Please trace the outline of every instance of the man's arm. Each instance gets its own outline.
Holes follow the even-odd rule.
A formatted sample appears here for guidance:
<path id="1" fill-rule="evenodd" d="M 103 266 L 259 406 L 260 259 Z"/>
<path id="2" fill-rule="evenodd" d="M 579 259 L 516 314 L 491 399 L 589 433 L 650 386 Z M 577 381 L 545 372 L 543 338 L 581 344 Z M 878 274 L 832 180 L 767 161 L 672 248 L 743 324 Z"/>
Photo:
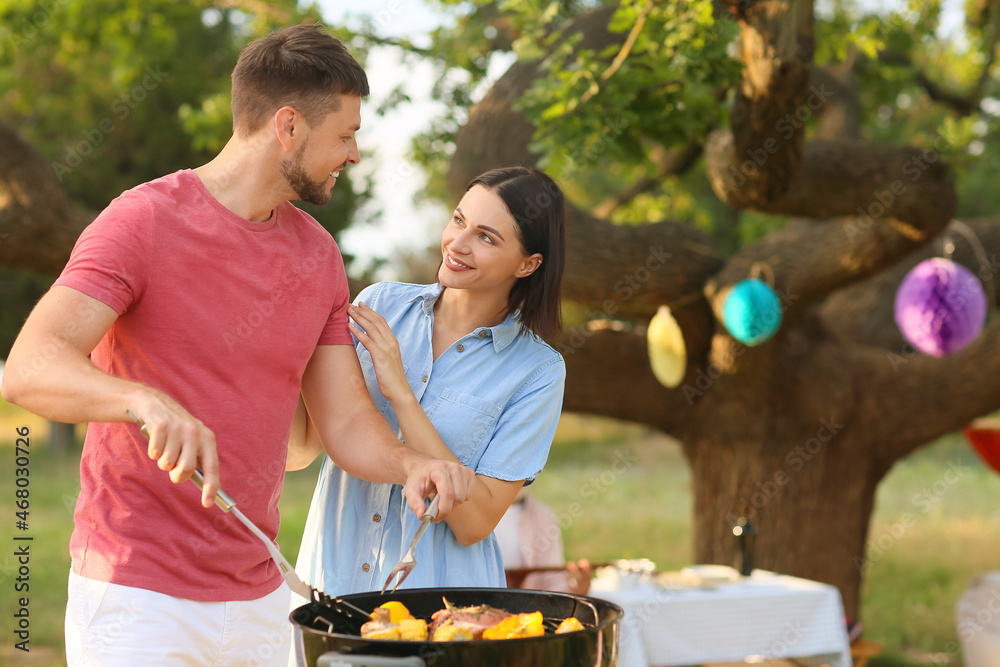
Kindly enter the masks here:
<path id="1" fill-rule="evenodd" d="M 201 466 L 205 479 L 202 502 L 207 507 L 211 506 L 219 486 L 218 462 L 214 434 L 168 395 L 143 384 L 104 373 L 91 362 L 89 355 L 119 316 L 113 309 L 103 303 L 69 287 L 55 285 L 36 305 L 14 343 L 6 363 L 0 392 L 5 400 L 51 420 L 68 423 L 128 421 L 128 409 L 145 422 L 149 436 L 148 456 L 177 483 L 190 478 L 196 466 Z"/>
<path id="2" fill-rule="evenodd" d="M 455 505 L 467 501 L 475 485 L 475 473 L 458 462 L 440 460 L 416 451 L 401 443 L 371 402 L 354 347 L 349 345 L 317 346 L 302 378 L 302 395 L 325 451 L 339 466 L 353 476 L 373 482 L 405 484 L 404 492 L 411 508 L 419 516 L 425 508 L 424 498 L 434 489 L 440 495 L 438 520 L 444 519 Z"/>

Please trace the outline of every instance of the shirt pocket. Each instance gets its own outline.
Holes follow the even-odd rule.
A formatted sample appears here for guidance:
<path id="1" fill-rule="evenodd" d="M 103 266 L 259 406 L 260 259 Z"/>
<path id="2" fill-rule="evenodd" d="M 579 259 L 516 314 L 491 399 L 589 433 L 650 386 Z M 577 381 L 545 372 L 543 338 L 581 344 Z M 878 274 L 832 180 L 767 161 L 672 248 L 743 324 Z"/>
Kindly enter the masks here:
<path id="1" fill-rule="evenodd" d="M 445 389 L 426 414 L 444 442 L 464 466 L 478 460 L 482 452 L 480 446 L 485 437 L 491 432 L 501 412 L 501 407 L 491 401 L 450 389 Z"/>

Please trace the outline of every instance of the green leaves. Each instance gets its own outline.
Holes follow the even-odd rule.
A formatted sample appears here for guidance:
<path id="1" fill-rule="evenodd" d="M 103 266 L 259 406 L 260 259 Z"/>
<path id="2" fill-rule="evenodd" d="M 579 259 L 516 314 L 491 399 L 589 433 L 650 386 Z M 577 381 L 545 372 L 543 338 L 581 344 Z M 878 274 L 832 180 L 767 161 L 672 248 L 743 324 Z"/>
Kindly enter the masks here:
<path id="1" fill-rule="evenodd" d="M 18 128 L 26 138 L 48 158 L 70 195 L 85 206 L 98 210 L 123 190 L 176 169 L 194 166 L 209 159 L 230 134 L 229 77 L 240 49 L 256 34 L 274 28 L 277 21 L 298 21 L 306 16 L 292 0 L 275 0 L 255 4 L 261 13 L 252 14 L 233 8 L 233 4 L 201 0 L 179 3 L 164 0 L 105 0 L 97 4 L 80 0 L 51 0 L 43 3 L 9 0 L 0 6 L 0 89 L 5 90 L 0 120 Z"/>
<path id="2" fill-rule="evenodd" d="M 466 120 L 468 106 L 481 99 L 490 84 L 514 60 L 535 65 L 540 73 L 529 91 L 513 103 L 536 127 L 529 147 L 577 205 L 590 209 L 604 207 L 614 221 L 625 223 L 669 217 L 707 228 L 728 251 L 781 227 L 785 221 L 761 214 L 737 213 L 723 207 L 706 184 L 701 163 L 679 179 L 659 177 L 663 153 L 705 139 L 710 131 L 728 126 L 731 99 L 741 75 L 737 20 L 724 9 L 715 17 L 710 0 L 622 0 L 436 0 L 432 3 L 455 17 L 434 33 L 427 53 L 441 68 L 435 95 L 449 106 L 444 116 L 417 143 L 417 154 L 432 173 L 430 192 L 448 198 L 443 179 L 458 130 Z M 817 3 L 814 13 L 815 67 L 828 70 L 853 91 L 838 92 L 838 101 L 856 95 L 861 117 L 860 136 L 843 139 L 930 147 L 944 145 L 943 155 L 961 168 L 960 177 L 975 179 L 977 191 L 996 199 L 988 174 L 975 171 L 1000 162 L 997 90 L 995 76 L 987 76 L 981 91 L 993 113 L 972 112 L 971 121 L 957 118 L 965 112 L 953 102 L 974 94 L 988 58 L 990 21 L 984 3 L 965 3 L 966 21 L 955 20 L 962 7 L 920 0 L 892 4 L 887 12 L 852 0 Z M 599 26 L 598 11 L 611 39 L 584 38 L 578 28 Z M 642 191 L 609 209 L 606 203 L 638 188 Z M 818 115 L 808 121 L 807 140 L 815 134 Z"/>
<path id="3" fill-rule="evenodd" d="M 642 161 L 648 140 L 667 148 L 703 137 L 725 120 L 719 93 L 732 85 L 739 75 L 740 65 L 729 57 L 725 48 L 736 32 L 735 23 L 714 21 L 709 0 L 672 3 L 649 3 L 641 0 L 622 3 L 609 19 L 608 28 L 615 35 L 612 44 L 600 49 L 584 48 L 579 33 L 569 36 L 536 28 L 519 39 L 532 44 L 555 44 L 539 64 L 544 74 L 516 104 L 536 125 L 533 148 L 542 154 L 542 164 L 549 164 L 567 145 L 582 146 L 584 154 L 602 146 L 602 159 Z"/>

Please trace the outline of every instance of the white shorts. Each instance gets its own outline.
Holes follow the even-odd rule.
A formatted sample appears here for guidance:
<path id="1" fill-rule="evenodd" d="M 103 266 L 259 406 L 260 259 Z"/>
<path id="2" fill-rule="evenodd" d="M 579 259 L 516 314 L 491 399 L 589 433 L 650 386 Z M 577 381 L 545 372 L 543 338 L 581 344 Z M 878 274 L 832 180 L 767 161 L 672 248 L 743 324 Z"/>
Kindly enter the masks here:
<path id="1" fill-rule="evenodd" d="M 252 667 L 283 667 L 287 666 L 291 637 L 291 624 L 288 620 L 290 590 L 283 585 L 269 595 L 252 601 L 205 602 L 183 599 L 147 590 L 88 579 L 70 571 L 65 627 L 67 663 L 69 667 L 134 667 L 140 665 L 173 666 Z"/>

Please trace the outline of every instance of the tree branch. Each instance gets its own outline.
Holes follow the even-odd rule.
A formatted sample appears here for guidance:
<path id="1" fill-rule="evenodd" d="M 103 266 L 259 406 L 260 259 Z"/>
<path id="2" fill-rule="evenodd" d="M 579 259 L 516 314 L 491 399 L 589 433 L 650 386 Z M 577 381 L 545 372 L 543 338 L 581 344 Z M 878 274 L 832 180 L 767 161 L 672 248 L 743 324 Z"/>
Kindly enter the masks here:
<path id="1" fill-rule="evenodd" d="M 680 433 L 685 420 L 690 418 L 694 408 L 687 398 L 682 385 L 675 389 L 668 389 L 657 381 L 649 365 L 645 335 L 608 330 L 594 331 L 570 330 L 556 345 L 566 360 L 568 381 L 565 388 L 564 409 L 568 411 L 608 416 L 653 426 L 669 434 Z M 693 383 L 696 369 L 689 363 L 686 383 Z M 712 317 L 703 307 L 698 316 L 707 321 Z M 693 323 L 691 327 L 681 325 L 686 334 L 689 328 L 697 328 Z"/>
<path id="2" fill-rule="evenodd" d="M 837 219 L 828 224 L 776 234 L 745 248 L 733 258 L 719 276 L 715 298 L 725 298 L 724 287 L 746 277 L 754 262 L 766 262 L 775 270 L 776 286 L 799 297 L 796 307 L 803 306 L 836 290 L 868 277 L 904 257 L 938 233 L 951 218 L 958 205 L 952 177 L 937 152 L 887 146 L 876 146 L 820 141 L 807 142 L 801 166 L 785 196 L 757 210 L 779 215 L 821 218 L 854 217 Z M 721 179 L 717 164 L 734 161 L 726 132 L 711 136 L 705 157 L 717 167 L 709 171 L 713 187 L 731 207 L 752 208 L 742 197 L 742 190 Z"/>
<path id="3" fill-rule="evenodd" d="M 688 303 L 701 298 L 703 285 L 722 265 L 722 260 L 707 235 L 686 225 L 670 222 L 664 222 L 634 226 L 616 226 L 589 215 L 572 206 L 567 206 L 567 260 L 563 283 L 563 298 L 597 309 L 599 317 L 631 318 L 641 321 L 649 319 L 660 305 Z"/>
<path id="4" fill-rule="evenodd" d="M 0 219 L 0 265 L 55 275 L 61 271 L 81 231 L 97 214 L 77 208 L 69 201 L 51 166 L 37 150 L 26 142 L 10 127 L 0 124 Z"/>
<path id="5" fill-rule="evenodd" d="M 815 111 L 818 121 L 818 129 L 814 138 L 833 141 L 848 141 L 855 142 L 860 140 L 863 111 L 851 68 L 847 62 L 844 66 L 810 67 L 810 85 L 814 89 L 831 91 L 828 100 Z"/>
<path id="6" fill-rule="evenodd" d="M 528 150 L 535 129 L 523 115 L 514 111 L 512 106 L 532 85 L 539 75 L 540 62 L 514 62 L 480 102 L 470 108 L 468 121 L 457 133 L 455 153 L 450 163 L 447 178 L 449 189 L 457 201 L 469 182 L 487 169 L 516 164 L 537 165 L 537 157 Z M 583 34 L 579 46 L 599 52 L 603 48 L 616 43 L 620 36 L 609 32 L 607 26 L 615 6 L 602 8 L 576 18 L 563 29 L 564 35 Z M 573 177 L 570 170 L 561 177 Z"/>
<path id="7" fill-rule="evenodd" d="M 743 195 L 752 208 L 759 208 L 781 197 L 788 191 L 793 175 L 798 171 L 804 131 L 804 123 L 782 123 L 790 115 L 807 103 L 809 71 L 813 55 L 812 0 L 793 0 L 789 2 L 762 0 L 757 2 L 731 3 L 741 29 L 742 60 L 745 65 L 730 116 L 730 135 L 735 156 L 754 155 L 762 152 L 769 157 L 744 176 Z"/>
<path id="8" fill-rule="evenodd" d="M 997 45 L 1000 38 L 1000 0 L 991 0 L 984 9 L 987 21 L 984 31 L 986 61 L 976 83 L 969 94 L 969 101 L 974 101 L 977 109 L 980 105 L 985 85 L 991 78 L 991 70 L 996 58 Z"/>
<path id="9" fill-rule="evenodd" d="M 757 161 L 766 162 L 770 159 L 765 151 L 747 157 L 735 154 L 731 134 L 721 129 L 711 134 L 706 149 L 709 181 L 720 199 L 735 208 L 755 210 L 776 215 L 827 218 L 842 216 L 867 216 L 874 221 L 891 218 L 912 229 L 910 236 L 918 237 L 935 233 L 950 220 L 957 206 L 952 174 L 944 163 L 938 147 L 926 149 L 817 140 L 808 142 L 803 151 L 802 162 L 785 195 L 764 205 L 756 205 L 746 195 L 744 174 L 757 168 Z M 863 219 L 857 224 L 865 229 L 872 225 Z"/>
<path id="10" fill-rule="evenodd" d="M 924 89 L 932 100 L 948 105 L 960 116 L 966 116 L 980 111 L 982 98 L 986 83 L 992 78 L 991 69 L 995 61 L 998 42 L 1000 38 L 1000 2 L 992 0 L 984 11 L 987 21 L 984 31 L 984 55 L 986 59 L 981 72 L 972 88 L 965 94 L 947 90 L 916 67 L 909 55 L 888 49 L 878 53 L 878 60 L 886 64 L 915 68 L 914 78 Z"/>
<path id="11" fill-rule="evenodd" d="M 714 191 L 729 206 L 794 217 L 826 218 L 855 215 L 858 219 L 834 225 L 792 230 L 743 249 L 706 290 L 718 312 L 731 284 L 748 276 L 749 268 L 759 261 L 775 268 L 776 287 L 799 299 L 794 308 L 801 308 L 835 290 L 874 274 L 907 254 L 942 228 L 956 211 L 957 199 L 951 175 L 941 161 L 940 152 L 819 140 L 802 144 L 805 122 L 824 107 L 839 89 L 813 84 L 807 96 L 804 91 L 812 53 L 811 3 L 805 1 L 781 9 L 776 3 L 762 2 L 741 7 L 740 22 L 746 67 L 732 118 L 732 130 L 711 133 L 705 151 L 708 175 Z"/>
<path id="12" fill-rule="evenodd" d="M 366 43 L 378 46 L 390 46 L 398 48 L 404 51 L 426 57 L 435 57 L 439 54 L 433 50 L 416 46 L 411 40 L 400 38 L 381 36 L 365 32 L 360 34 Z"/>
<path id="13" fill-rule="evenodd" d="M 959 352 L 943 358 L 927 356 L 916 352 L 895 356 L 880 354 L 872 356 L 874 365 L 866 369 L 866 381 L 861 401 L 879 411 L 879 416 L 868 421 L 873 429 L 881 460 L 888 465 L 934 439 L 961 428 L 974 419 L 995 410 L 1000 392 L 1000 319 L 994 317 L 975 341 Z"/>
<path id="14" fill-rule="evenodd" d="M 703 149 L 699 142 L 692 140 L 686 146 L 667 151 L 658 146 L 653 148 L 653 160 L 659 166 L 655 176 L 642 179 L 631 187 L 615 195 L 608 198 L 594 208 L 592 212 L 597 218 L 608 219 L 616 209 L 629 202 L 639 195 L 653 189 L 669 176 L 683 174 L 695 164 Z"/>
<path id="15" fill-rule="evenodd" d="M 641 11 L 621 48 L 611 63 L 600 76 L 600 82 L 608 81 L 621 66 L 627 58 L 637 39 L 654 4 L 654 0 L 648 0 Z M 599 90 L 599 85 L 596 81 L 593 86 L 589 88 L 581 99 L 581 104 L 588 102 Z"/>

